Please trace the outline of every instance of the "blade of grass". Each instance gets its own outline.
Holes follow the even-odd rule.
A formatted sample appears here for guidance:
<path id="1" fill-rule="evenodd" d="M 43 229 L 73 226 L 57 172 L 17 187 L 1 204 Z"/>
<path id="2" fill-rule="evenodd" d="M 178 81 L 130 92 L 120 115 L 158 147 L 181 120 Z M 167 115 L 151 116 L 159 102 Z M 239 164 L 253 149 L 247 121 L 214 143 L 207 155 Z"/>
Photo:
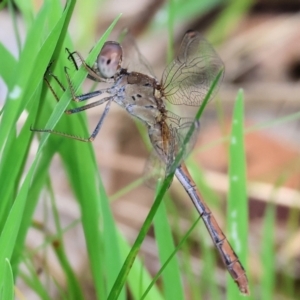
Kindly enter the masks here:
<path id="1" fill-rule="evenodd" d="M 0 4 L 0 10 L 4 8 L 7 4 L 8 0 L 3 0 Z"/>
<path id="2" fill-rule="evenodd" d="M 226 7 L 221 12 L 219 16 L 214 24 L 210 29 L 208 35 L 210 41 L 217 42 L 223 40 L 226 36 L 230 35 L 237 25 L 253 4 L 253 0 L 239 1 L 231 0 L 226 2 Z"/>
<path id="3" fill-rule="evenodd" d="M 68 260 L 68 257 L 65 251 L 64 246 L 62 242 L 62 240 L 57 240 L 52 243 L 53 248 L 58 259 L 61 267 L 64 271 L 67 279 L 67 292 L 70 299 L 85 299 L 83 295 L 82 291 L 70 264 Z"/>
<path id="4" fill-rule="evenodd" d="M 164 203 L 162 203 L 159 208 L 154 218 L 154 224 L 155 236 L 158 248 L 159 254 L 160 263 L 163 265 L 167 260 L 174 248 L 174 243 L 170 226 L 168 222 L 168 218 L 166 210 Z M 174 256 L 172 260 L 169 262 L 162 275 L 163 282 L 164 298 L 167 299 L 184 299 L 184 294 L 180 274 L 179 264 L 176 256 Z"/>
<path id="5" fill-rule="evenodd" d="M 172 181 L 174 174 L 175 173 L 171 174 L 166 177 L 150 210 L 138 235 L 130 251 L 114 284 L 109 294 L 108 299 L 109 300 L 117 299 L 129 273 L 132 265 L 138 253 L 142 243 L 151 225 L 153 219 L 160 203 L 162 201 L 163 197 Z"/>
<path id="6" fill-rule="evenodd" d="M 75 0 L 70 0 L 67 8 L 62 16 L 55 22 L 48 22 L 49 18 L 57 19 L 55 5 L 46 1 L 40 11 L 36 19 L 35 24 L 29 32 L 19 61 L 14 72 L 13 79 L 8 86 L 9 91 L 1 121 L 0 132 L 0 151 L 5 145 L 6 138 L 9 138 L 11 131 L 15 126 L 17 120 L 24 109 L 27 105 L 42 80 L 45 71 L 50 60 L 50 58 L 58 42 L 58 38 L 63 30 L 66 18 L 71 12 L 69 8 L 75 5 Z M 54 28 L 48 28 L 47 24 L 51 24 Z M 47 35 L 49 29 L 51 33 Z"/>
<path id="7" fill-rule="evenodd" d="M 179 243 L 173 251 L 169 256 L 153 279 L 151 283 L 147 288 L 142 296 L 140 300 L 142 300 L 146 297 L 153 286 L 173 258 L 181 247 L 184 245 L 187 239 L 196 226 L 200 220 L 200 217 L 198 217 L 198 219 L 194 222 L 190 228 L 183 237 Z M 173 299 L 177 299 L 177 297 L 176 295 Z M 179 299 L 185 299 L 183 298 L 178 298 Z"/>
<path id="8" fill-rule="evenodd" d="M 132 265 L 132 269 L 128 277 L 128 284 L 130 291 L 133 295 L 133 299 L 138 299 L 142 300 L 141 295 L 141 290 L 146 290 L 146 288 L 150 286 L 152 279 L 147 270 L 142 263 L 138 257 Z M 147 296 L 147 300 L 161 300 L 165 299 L 161 294 L 158 288 L 153 284 L 148 290 Z M 130 247 L 121 234 L 119 232 L 118 237 L 121 250 L 122 260 L 125 260 L 128 255 L 130 251 Z"/>
<path id="9" fill-rule="evenodd" d="M 5 221 L 9 209 L 15 196 L 20 177 L 22 173 L 32 136 L 27 128 L 22 128 L 20 135 L 16 138 L 15 123 L 10 124 L 14 118 L 20 116 L 13 110 L 19 106 L 23 111 L 25 108 L 29 109 L 29 116 L 26 120 L 34 118 L 35 110 L 30 110 L 30 103 L 18 98 L 17 91 L 31 89 L 33 92 L 32 97 L 40 98 L 40 82 L 43 76 L 43 72 L 39 74 L 40 78 L 36 83 L 31 82 L 28 78 L 24 79 L 21 70 L 26 69 L 26 64 L 28 69 L 32 69 L 32 61 L 28 56 L 35 53 L 31 52 L 29 40 L 39 45 L 39 39 L 45 40 L 40 36 L 45 33 L 39 29 L 39 31 L 32 30 L 30 33 L 21 56 L 22 61 L 18 63 L 8 83 L 8 88 L 12 87 L 16 81 L 23 83 L 15 91 L 7 100 L 4 108 L 1 123 L 6 143 L 1 145 L 5 147 L 2 153 L 2 157 L 0 165 L 0 180 L 3 184 L 7 183 L 7 189 L 0 189 L 1 205 L 0 209 L 2 226 Z M 50 18 L 48 24 L 53 24 L 54 28 L 48 36 L 36 55 L 39 63 L 46 66 L 48 62 L 43 60 L 47 60 L 47 55 L 44 56 L 43 48 L 51 56 L 51 48 L 49 43 L 53 43 L 52 51 L 57 43 L 58 44 L 59 39 L 64 31 L 63 26 L 68 27 L 64 23 L 71 11 L 72 7 L 72 1 L 60 18 L 56 17 L 57 11 L 53 2 L 50 3 L 52 8 L 47 16 L 47 6 L 43 7 L 40 13 L 38 14 L 36 27 L 42 24 L 46 24 L 46 20 Z M 32 51 L 37 51 L 37 47 L 33 47 Z M 13 164 L 14 168 L 10 168 Z M 36 87 L 31 85 L 36 84 Z M 35 74 L 31 76 L 37 76 Z M 20 104 L 14 104 L 18 102 Z"/>
<path id="10" fill-rule="evenodd" d="M 27 27 L 31 26 L 34 21 L 33 3 L 31 1 L 15 0 L 14 1 L 14 2 L 18 9 L 21 13 L 24 19 L 27 26 Z"/>
<path id="11" fill-rule="evenodd" d="M 248 222 L 247 189 L 246 191 L 246 167 L 244 143 L 244 124 L 243 115 L 244 111 L 243 100 L 243 92 L 241 89 L 238 93 L 234 109 L 229 154 L 229 181 L 228 204 L 228 217 L 229 239 L 230 242 L 238 256 L 241 262 L 244 266 L 247 258 Z M 227 286 L 228 290 L 227 299 L 244 299 L 233 280 L 228 276 Z"/>
<path id="12" fill-rule="evenodd" d="M 72 299 L 84 299 L 82 290 L 70 263 L 68 259 L 68 256 L 65 250 L 64 242 L 63 238 L 63 231 L 60 223 L 58 210 L 57 209 L 54 198 L 55 198 L 53 190 L 50 181 L 50 179 L 47 175 L 47 183 L 48 189 L 50 193 L 51 205 L 53 213 L 56 230 L 57 234 L 60 238 L 53 240 L 51 244 L 58 259 L 61 267 L 65 273 L 67 284 L 67 288 L 66 288 L 68 296 Z"/>
<path id="13" fill-rule="evenodd" d="M 25 264 L 27 271 L 26 273 L 21 270 L 20 272 L 20 276 L 27 286 L 31 288 L 40 298 L 40 299 L 47 300 L 51 300 L 51 296 L 49 294 L 47 290 L 43 285 L 34 266 L 32 264 L 32 260 L 29 261 L 28 259 L 23 259 L 23 263 Z"/>
<path id="14" fill-rule="evenodd" d="M 7 86 L 11 80 L 13 72 L 13 71 L 16 67 L 17 62 L 13 55 L 8 51 L 2 43 L 0 43 L 0 64 L 1 66 L 0 71 L 0 75 Z"/>
<path id="15" fill-rule="evenodd" d="M 7 217 L 0 239 L 0 285 L 4 284 L 3 283 L 3 264 L 5 258 L 11 258 L 13 250 L 16 250 L 15 246 L 20 244 L 15 242 L 16 241 L 20 227 L 20 224 L 23 219 L 23 214 L 26 202 L 27 195 L 29 190 L 30 183 L 37 161 L 37 156 L 31 166 L 29 171 L 26 176 L 17 196 Z M 55 38 L 57 42 L 57 40 L 65 21 L 66 14 L 70 13 L 70 10 L 74 4 L 74 2 L 70 1 L 62 17 L 58 23 L 60 31 L 57 34 Z M 43 10 L 42 17 L 47 18 Z M 5 112 L 7 108 L 5 105 Z M 51 54 L 51 49 L 47 49 L 50 51 Z M 3 134 L 6 135 L 7 131 Z M 53 35 L 51 39 L 54 39 Z M 36 86 L 33 90 L 36 90 Z M 18 247 L 18 253 L 20 250 Z M 8 191 L 11 193 L 13 191 Z M 3 170 L 0 171 L 3 172 Z"/>
<path id="16" fill-rule="evenodd" d="M 175 10 L 175 0 L 169 0 L 168 3 L 168 35 L 169 39 L 168 42 L 167 59 L 167 63 L 169 63 L 173 60 L 174 56 L 174 50 L 173 52 L 174 46 L 174 28 Z"/>
<path id="17" fill-rule="evenodd" d="M 276 214 L 276 208 L 274 204 L 270 203 L 267 207 L 264 218 L 263 230 L 261 250 L 261 261 L 262 271 L 261 288 L 261 292 L 260 299 L 274 299 L 275 294 L 274 293 L 276 277 L 275 262 L 274 239 L 275 218 Z"/>
<path id="18" fill-rule="evenodd" d="M 176 7 L 176 14 L 177 18 L 182 20 L 187 19 L 192 20 L 190 19 L 197 16 L 199 19 L 199 16 L 203 15 L 211 10 L 221 4 L 223 4 L 223 0 L 207 0 L 197 1 L 191 0 L 189 1 L 178 1 L 178 3 Z"/>
<path id="19" fill-rule="evenodd" d="M 6 259 L 5 265 L 5 269 L 4 274 L 5 272 L 5 278 L 3 286 L 3 291 L 0 292 L 1 297 L 0 297 L 1 299 L 12 300 L 14 299 L 14 280 L 12 270 L 10 263 L 8 259 Z"/>

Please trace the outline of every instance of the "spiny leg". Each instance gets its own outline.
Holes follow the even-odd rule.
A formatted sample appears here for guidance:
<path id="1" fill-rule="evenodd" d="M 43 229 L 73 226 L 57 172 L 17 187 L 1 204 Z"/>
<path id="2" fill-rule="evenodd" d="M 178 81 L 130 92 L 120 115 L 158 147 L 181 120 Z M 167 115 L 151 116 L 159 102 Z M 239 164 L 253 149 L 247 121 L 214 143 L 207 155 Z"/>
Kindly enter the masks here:
<path id="1" fill-rule="evenodd" d="M 87 138 L 82 138 L 74 135 L 68 134 L 61 132 L 49 129 L 37 129 L 30 127 L 30 130 L 34 132 L 44 132 L 58 135 L 77 140 L 84 142 L 92 142 L 95 138 L 99 132 L 103 123 L 104 120 L 109 111 L 111 103 L 113 99 L 111 96 L 108 102 L 105 107 L 103 114 L 102 114 L 100 119 L 91 135 Z"/>
<path id="2" fill-rule="evenodd" d="M 111 97 L 106 97 L 104 98 L 89 104 L 79 107 L 73 109 L 65 110 L 66 115 L 67 114 L 71 114 L 78 113 L 85 110 L 101 105 L 107 101 L 111 100 L 114 98 L 110 96 Z"/>
<path id="3" fill-rule="evenodd" d="M 60 87 L 63 92 L 67 91 L 61 82 L 56 75 L 53 74 L 50 70 L 51 67 L 53 63 L 53 61 L 51 61 L 48 66 L 45 73 L 43 78 L 46 83 L 48 87 L 51 91 L 55 98 L 57 102 L 59 102 L 59 98 L 57 94 L 54 90 L 52 86 L 46 76 L 47 75 L 48 75 L 54 78 L 54 79 Z"/>
<path id="4" fill-rule="evenodd" d="M 99 82 L 111 82 L 114 80 L 110 79 L 106 79 L 101 77 L 97 71 L 97 69 L 89 66 L 85 61 L 81 54 L 76 51 L 72 52 L 71 53 L 67 47 L 66 50 L 68 53 L 69 54 L 68 59 L 71 60 L 77 70 L 79 69 L 75 57 L 74 59 L 75 54 L 79 59 L 82 65 L 86 70 L 88 73 L 88 78 L 94 81 Z"/>
<path id="5" fill-rule="evenodd" d="M 76 94 L 72 83 L 66 67 L 64 68 L 69 87 L 71 92 L 72 98 L 73 101 L 78 102 L 85 101 L 97 96 L 101 95 L 104 93 L 109 93 L 110 89 L 111 88 L 103 89 L 102 89 L 84 94 L 77 96 Z"/>
<path id="6" fill-rule="evenodd" d="M 72 100 L 76 102 L 78 102 L 85 101 L 97 96 L 101 95 L 105 93 L 109 93 L 109 88 L 105 89 L 102 89 L 84 94 L 77 96 L 75 94 L 73 86 L 69 75 L 67 72 L 67 68 L 65 66 L 65 73 L 67 78 L 68 84 L 70 88 L 72 96 Z M 66 90 L 59 78 L 49 70 L 52 64 L 52 62 L 50 62 L 49 66 L 48 66 L 44 76 L 44 80 L 54 96 L 57 102 L 59 102 L 59 98 L 57 94 L 54 90 L 52 86 L 46 76 L 46 74 L 47 74 L 53 78 L 57 83 L 60 87 L 63 92 L 67 91 Z M 76 63 L 74 59 L 73 63 L 75 64 L 76 68 L 78 68 Z"/>
<path id="7" fill-rule="evenodd" d="M 91 141 L 93 141 L 99 132 L 103 123 L 104 120 L 109 111 L 111 103 L 113 98 L 111 98 L 106 105 L 104 110 L 103 114 L 102 114 L 100 119 L 89 139 Z"/>

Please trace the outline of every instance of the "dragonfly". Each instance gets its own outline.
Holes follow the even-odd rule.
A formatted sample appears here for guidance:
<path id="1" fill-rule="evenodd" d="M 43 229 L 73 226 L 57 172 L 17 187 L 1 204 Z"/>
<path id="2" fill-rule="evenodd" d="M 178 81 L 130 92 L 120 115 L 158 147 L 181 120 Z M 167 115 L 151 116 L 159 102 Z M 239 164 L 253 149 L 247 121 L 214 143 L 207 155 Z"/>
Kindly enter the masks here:
<path id="1" fill-rule="evenodd" d="M 82 67 L 86 69 L 88 78 L 94 81 L 110 83 L 110 87 L 79 95 L 76 95 L 66 68 L 65 72 L 73 101 L 82 102 L 101 95 L 100 99 L 88 104 L 66 110 L 65 114 L 75 114 L 105 103 L 105 108 L 95 128 L 89 137 L 83 138 L 47 129 L 32 129 L 33 131 L 54 133 L 86 142 L 92 142 L 99 132 L 105 118 L 109 111 L 112 102 L 116 103 L 127 111 L 132 116 L 139 119 L 147 126 L 148 134 L 156 155 L 165 167 L 165 173 L 169 175 L 175 163 L 175 175 L 186 191 L 203 221 L 220 256 L 229 273 L 237 285 L 241 293 L 249 294 L 248 280 L 245 270 L 208 206 L 204 201 L 184 162 L 184 158 L 192 149 L 199 131 L 199 122 L 191 117 L 184 117 L 170 111 L 168 105 L 180 107 L 180 112 L 184 106 L 193 107 L 200 107 L 209 91 L 212 84 L 220 72 L 224 73 L 224 64 L 213 48 L 198 32 L 190 30 L 184 36 L 178 53 L 174 60 L 166 67 L 159 82 L 153 74 L 152 71 L 138 53 L 140 66 L 134 65 L 132 70 L 129 62 L 127 66 L 123 60 L 123 50 L 121 44 L 115 41 L 107 41 L 102 48 L 94 65 L 90 67 L 77 51 L 69 52 L 69 57 L 78 70 L 78 59 Z M 59 99 L 46 76 L 45 80 L 58 102 Z M 50 73 L 64 91 L 65 89 L 57 77 Z M 214 96 L 221 81 L 210 95 L 211 100 Z M 177 159 L 183 148 L 185 153 Z M 190 138 L 187 143 L 186 136 L 190 132 Z"/>

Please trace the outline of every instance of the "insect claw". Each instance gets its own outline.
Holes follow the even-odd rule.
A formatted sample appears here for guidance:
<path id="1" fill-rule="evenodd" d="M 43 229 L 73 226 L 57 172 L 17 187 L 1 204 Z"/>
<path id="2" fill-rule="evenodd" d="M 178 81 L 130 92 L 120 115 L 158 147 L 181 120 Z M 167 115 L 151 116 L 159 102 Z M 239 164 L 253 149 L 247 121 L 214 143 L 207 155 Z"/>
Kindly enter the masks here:
<path id="1" fill-rule="evenodd" d="M 44 73 L 44 78 L 47 74 L 51 75 L 50 69 L 53 64 L 55 61 L 56 60 L 51 60 L 48 65 Z"/>

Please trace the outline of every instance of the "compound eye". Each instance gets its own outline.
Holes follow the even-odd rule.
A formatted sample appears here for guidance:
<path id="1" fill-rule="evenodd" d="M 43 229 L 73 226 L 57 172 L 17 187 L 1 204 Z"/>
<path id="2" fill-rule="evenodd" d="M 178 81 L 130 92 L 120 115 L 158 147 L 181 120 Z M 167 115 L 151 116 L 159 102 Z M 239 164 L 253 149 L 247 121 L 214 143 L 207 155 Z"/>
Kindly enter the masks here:
<path id="1" fill-rule="evenodd" d="M 122 58 L 122 49 L 119 43 L 110 41 L 109 41 L 104 44 L 104 45 L 99 54 L 97 60 L 98 69 L 103 78 L 109 78 L 113 77 L 121 66 Z"/>

